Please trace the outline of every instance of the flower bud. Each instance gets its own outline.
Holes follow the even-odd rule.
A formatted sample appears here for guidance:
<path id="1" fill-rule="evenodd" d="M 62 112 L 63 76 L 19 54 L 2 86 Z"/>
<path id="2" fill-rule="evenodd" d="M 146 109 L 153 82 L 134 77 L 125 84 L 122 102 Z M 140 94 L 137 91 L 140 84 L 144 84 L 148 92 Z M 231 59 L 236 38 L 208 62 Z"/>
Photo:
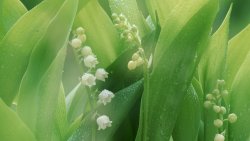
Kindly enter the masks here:
<path id="1" fill-rule="evenodd" d="M 130 70 L 134 70 L 136 67 L 137 66 L 135 61 L 129 61 L 128 64 L 128 69 Z"/>
<path id="2" fill-rule="evenodd" d="M 225 85 L 225 81 L 223 80 L 217 80 L 217 84 L 220 86 L 221 86 Z"/>
<path id="3" fill-rule="evenodd" d="M 77 38 L 73 38 L 75 39 L 72 39 L 71 44 L 72 47 L 77 48 L 81 47 L 82 43 L 83 42 L 79 39 Z"/>
<path id="4" fill-rule="evenodd" d="M 134 25 L 132 25 L 131 30 L 132 32 L 137 33 L 138 32 L 138 28 Z"/>
<path id="5" fill-rule="evenodd" d="M 216 134 L 214 140 L 215 141 L 224 141 L 225 139 L 225 137 L 221 134 Z"/>
<path id="6" fill-rule="evenodd" d="M 221 109 L 220 106 L 214 105 L 213 108 L 214 112 L 219 113 Z"/>
<path id="7" fill-rule="evenodd" d="M 134 53 L 132 56 L 132 60 L 134 61 L 138 60 L 140 56 L 139 55 L 138 53 Z"/>
<path id="8" fill-rule="evenodd" d="M 211 94 L 207 94 L 206 97 L 207 100 L 213 100 L 214 98 L 215 97 Z"/>
<path id="9" fill-rule="evenodd" d="M 219 95 L 220 92 L 219 89 L 214 89 L 213 92 L 214 94 Z"/>
<path id="10" fill-rule="evenodd" d="M 227 90 L 223 90 L 222 95 L 223 96 L 228 96 L 228 91 Z"/>
<path id="11" fill-rule="evenodd" d="M 112 18 L 114 19 L 118 18 L 118 15 L 116 13 L 112 13 Z"/>
<path id="12" fill-rule="evenodd" d="M 225 107 L 221 106 L 220 108 L 220 112 L 223 114 L 226 114 L 226 110 L 227 111 Z"/>
<path id="13" fill-rule="evenodd" d="M 234 113 L 232 113 L 228 115 L 228 121 L 231 123 L 235 123 L 237 120 L 237 115 Z"/>
<path id="14" fill-rule="evenodd" d="M 214 120 L 214 126 L 218 128 L 222 127 L 223 123 L 223 121 L 219 119 L 215 119 L 217 120 Z"/>
<path id="15" fill-rule="evenodd" d="M 136 65 L 139 66 L 141 66 L 144 62 L 144 61 L 140 56 L 136 61 Z"/>
<path id="16" fill-rule="evenodd" d="M 85 57 L 89 55 L 93 55 L 92 50 L 89 46 L 84 46 L 81 50 L 81 54 Z"/>
<path id="17" fill-rule="evenodd" d="M 80 34 L 82 35 L 78 35 L 77 38 L 81 40 L 83 44 L 85 42 L 87 38 L 85 34 Z"/>
<path id="18" fill-rule="evenodd" d="M 211 101 L 205 101 L 204 103 L 204 107 L 208 109 L 212 106 L 212 105 Z"/>
<path id="19" fill-rule="evenodd" d="M 81 27 L 78 27 L 76 30 L 76 34 L 79 35 L 81 35 L 85 33 L 85 29 Z"/>

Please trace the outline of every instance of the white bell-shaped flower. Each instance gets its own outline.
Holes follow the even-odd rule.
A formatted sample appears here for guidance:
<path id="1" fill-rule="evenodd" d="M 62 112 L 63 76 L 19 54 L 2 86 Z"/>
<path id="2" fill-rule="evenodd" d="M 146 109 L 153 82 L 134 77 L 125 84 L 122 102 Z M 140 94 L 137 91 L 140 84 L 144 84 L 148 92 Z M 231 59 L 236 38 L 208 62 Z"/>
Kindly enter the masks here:
<path id="1" fill-rule="evenodd" d="M 86 67 L 91 68 L 95 68 L 95 66 L 100 62 L 98 62 L 96 57 L 93 55 L 88 55 L 88 56 L 84 58 L 84 63 Z"/>
<path id="2" fill-rule="evenodd" d="M 225 137 L 221 134 L 216 134 L 214 140 L 215 141 L 224 141 L 225 139 Z"/>
<path id="3" fill-rule="evenodd" d="M 85 73 L 82 77 L 82 81 L 81 79 L 83 85 L 91 87 L 92 86 L 96 85 L 96 77 L 93 75 L 89 73 Z"/>
<path id="4" fill-rule="evenodd" d="M 81 54 L 85 57 L 89 55 L 93 55 L 92 50 L 89 46 L 84 46 L 81 50 Z"/>
<path id="5" fill-rule="evenodd" d="M 232 113 L 228 115 L 228 121 L 231 123 L 235 123 L 237 120 L 237 115 L 234 113 Z"/>
<path id="6" fill-rule="evenodd" d="M 105 81 L 106 78 L 108 78 L 108 72 L 104 71 L 106 70 L 102 68 L 98 68 L 96 71 L 95 75 L 96 79 L 103 81 Z"/>
<path id="7" fill-rule="evenodd" d="M 98 99 L 98 103 L 101 103 L 105 105 L 110 102 L 111 102 L 112 98 L 114 98 L 115 95 L 113 94 L 114 93 L 108 90 L 104 89 L 98 96 L 99 100 Z"/>
<path id="8" fill-rule="evenodd" d="M 79 35 L 81 35 L 85 33 L 85 29 L 81 27 L 78 27 L 76 30 L 76 34 Z"/>
<path id="9" fill-rule="evenodd" d="M 72 39 L 71 44 L 72 47 L 77 48 L 81 47 L 82 43 L 83 42 L 79 39 L 77 38 L 73 38 L 75 39 Z"/>
<path id="10" fill-rule="evenodd" d="M 98 126 L 98 130 L 102 130 L 101 129 L 103 130 L 107 128 L 107 127 L 111 127 L 112 120 L 111 122 L 109 118 L 109 117 L 105 115 L 101 115 L 103 116 L 99 116 L 96 121 Z"/>

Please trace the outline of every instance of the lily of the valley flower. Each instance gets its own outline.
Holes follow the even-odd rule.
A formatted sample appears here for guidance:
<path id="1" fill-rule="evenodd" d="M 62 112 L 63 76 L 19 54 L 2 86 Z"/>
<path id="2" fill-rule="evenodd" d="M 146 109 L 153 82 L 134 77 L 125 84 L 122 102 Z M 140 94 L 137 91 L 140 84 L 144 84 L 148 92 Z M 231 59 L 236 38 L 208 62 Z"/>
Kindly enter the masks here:
<path id="1" fill-rule="evenodd" d="M 235 123 L 237 120 L 237 115 L 234 113 L 232 113 L 228 115 L 228 121 L 231 123 Z"/>
<path id="2" fill-rule="evenodd" d="M 216 134 L 214 140 L 215 141 L 224 141 L 225 139 L 225 137 L 221 134 Z"/>
<path id="3" fill-rule="evenodd" d="M 84 46 L 81 50 L 81 54 L 85 57 L 89 55 L 93 55 L 92 50 L 89 46 Z"/>
<path id="4" fill-rule="evenodd" d="M 77 48 L 81 47 L 82 43 L 82 41 L 80 39 L 76 38 L 74 38 L 73 40 L 72 38 L 71 45 L 73 48 Z"/>
<path id="5" fill-rule="evenodd" d="M 103 130 L 107 128 L 107 127 L 111 127 L 112 120 L 111 122 L 109 118 L 109 117 L 105 115 L 101 115 L 103 116 L 99 116 L 96 121 L 98 126 L 98 130 L 102 130 L 101 129 Z"/>
<path id="6" fill-rule="evenodd" d="M 100 62 L 98 62 L 96 57 L 93 55 L 88 55 L 88 56 L 84 58 L 84 63 L 86 67 L 91 68 L 95 68 L 95 66 Z"/>
<path id="7" fill-rule="evenodd" d="M 114 93 L 108 90 L 105 89 L 99 94 L 98 99 L 99 97 L 98 103 L 101 103 L 105 105 L 110 102 L 111 102 L 112 98 L 114 98 L 115 95 L 113 94 Z"/>
<path id="8" fill-rule="evenodd" d="M 108 73 L 104 70 L 106 69 L 100 68 L 98 70 L 97 68 L 95 75 L 96 79 L 103 81 L 105 81 L 106 78 L 108 78 Z"/>
<path id="9" fill-rule="evenodd" d="M 90 87 L 96 85 L 96 77 L 93 75 L 89 73 L 85 73 L 82 77 L 82 81 L 81 79 L 83 85 Z"/>

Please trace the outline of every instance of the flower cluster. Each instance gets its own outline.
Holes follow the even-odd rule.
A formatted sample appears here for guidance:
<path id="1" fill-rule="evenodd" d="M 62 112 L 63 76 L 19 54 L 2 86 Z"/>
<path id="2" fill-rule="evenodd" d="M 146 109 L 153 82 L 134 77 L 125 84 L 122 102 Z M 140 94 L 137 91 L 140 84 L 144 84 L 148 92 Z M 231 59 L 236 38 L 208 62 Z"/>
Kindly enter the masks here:
<path id="1" fill-rule="evenodd" d="M 91 90 L 96 84 L 96 80 L 99 80 L 104 82 L 108 77 L 108 72 L 103 68 L 99 68 L 95 69 L 99 62 L 97 58 L 90 47 L 84 44 L 86 41 L 85 29 L 81 27 L 78 27 L 75 32 L 74 37 L 71 41 L 70 43 L 71 45 L 75 50 L 80 60 L 83 64 L 86 69 L 87 67 L 87 71 L 82 75 L 81 80 L 82 85 L 86 86 L 86 88 L 90 90 L 89 94 L 91 98 L 96 96 L 94 95 L 96 91 Z M 96 98 L 89 99 L 90 103 L 94 103 L 103 104 L 104 106 L 108 103 L 110 103 L 112 99 L 115 95 L 110 91 L 105 89 L 99 93 L 98 97 L 98 101 L 94 101 L 92 100 Z M 100 115 L 96 120 L 96 121 L 98 125 L 98 130 L 105 129 L 108 127 L 111 127 L 111 123 L 112 123 L 107 115 Z M 94 111 L 95 107 L 92 107 L 93 109 Z M 95 116 L 98 115 L 97 113 Z"/>
<path id="2" fill-rule="evenodd" d="M 122 33 L 120 34 L 121 38 L 125 39 L 127 42 L 132 43 L 138 46 L 142 45 L 141 44 L 141 39 L 139 35 L 139 32 L 137 26 L 133 24 L 133 25 L 130 24 L 125 16 L 122 14 L 119 15 L 115 13 L 113 13 L 112 16 L 112 18 L 114 22 L 115 27 Z"/>
<path id="3" fill-rule="evenodd" d="M 232 113 L 228 114 L 227 119 L 224 119 L 224 114 L 225 116 L 228 112 L 227 108 L 223 106 L 222 107 L 222 103 L 223 97 L 224 97 L 228 95 L 228 91 L 225 88 L 225 81 L 223 80 L 217 80 L 216 88 L 213 91 L 213 92 L 206 95 L 206 100 L 204 103 L 204 107 L 208 109 L 212 108 L 215 113 L 216 113 L 218 118 L 214 120 L 214 126 L 219 129 L 219 133 L 215 135 L 214 141 L 224 141 L 225 139 L 224 135 L 226 131 L 225 130 L 223 126 L 225 121 L 228 121 L 229 123 L 233 123 L 237 121 L 237 115 L 234 113 Z"/>
<path id="4" fill-rule="evenodd" d="M 134 46 L 139 49 L 132 55 L 131 59 L 128 63 L 128 65 L 127 65 L 129 70 L 133 70 L 142 65 L 146 63 L 147 65 L 148 63 L 148 69 L 150 66 L 152 61 L 152 55 L 151 58 L 150 56 L 151 60 L 148 61 L 145 55 L 144 50 L 142 47 L 141 43 L 141 39 L 139 35 L 139 31 L 136 25 L 133 24 L 133 25 L 130 24 L 127 19 L 123 14 L 119 14 L 113 13 L 112 15 L 112 19 L 113 19 L 115 27 L 119 30 L 121 38 L 126 40 L 129 44 L 134 45 Z"/>

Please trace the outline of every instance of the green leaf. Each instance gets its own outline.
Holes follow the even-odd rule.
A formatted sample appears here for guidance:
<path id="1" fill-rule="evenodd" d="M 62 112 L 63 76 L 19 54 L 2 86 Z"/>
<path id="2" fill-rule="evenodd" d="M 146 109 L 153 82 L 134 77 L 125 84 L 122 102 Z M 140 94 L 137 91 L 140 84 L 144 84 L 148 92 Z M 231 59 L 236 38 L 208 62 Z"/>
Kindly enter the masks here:
<path id="1" fill-rule="evenodd" d="M 146 22 L 141 12 L 139 11 L 138 6 L 136 0 L 109 0 L 110 7 L 112 12 L 114 13 L 121 14 L 121 13 L 125 15 L 130 23 L 133 24 L 135 24 L 140 32 L 140 36 L 143 37 L 150 31 L 149 27 Z"/>
<path id="2" fill-rule="evenodd" d="M 54 116 L 55 109 L 57 105 L 58 93 L 61 81 L 62 73 L 64 62 L 66 47 L 68 43 L 68 39 L 73 22 L 76 12 L 77 8 L 78 0 L 66 0 L 61 6 L 60 10 L 57 15 L 51 23 L 46 33 L 43 37 L 37 44 L 35 48 L 32 53 L 28 67 L 22 81 L 19 93 L 17 111 L 18 109 L 18 113 L 24 122 L 28 125 L 31 130 L 35 132 L 39 140 L 49 140 L 52 128 Z"/>
<path id="3" fill-rule="evenodd" d="M 203 87 L 203 91 L 205 95 L 212 92 L 216 85 L 218 79 L 224 79 L 226 75 L 226 60 L 228 44 L 229 28 L 229 23 L 232 7 L 232 5 L 229 9 L 227 14 L 223 22 L 219 28 L 213 35 L 209 46 L 205 52 L 203 56 L 199 65 L 200 79 L 200 83 L 201 83 Z M 217 129 L 214 125 L 213 123 L 217 116 L 215 112 L 211 109 L 207 110 L 208 109 L 204 109 L 204 120 L 203 118 L 204 123 L 205 139 L 206 141 L 210 141 L 214 139 L 215 134 L 217 133 Z"/>
<path id="4" fill-rule="evenodd" d="M 194 12 L 198 10 L 199 10 L 200 6 L 206 3 L 206 1 L 202 1 L 184 0 L 146 0 L 146 4 L 148 8 L 149 13 L 156 24 L 156 14 L 159 20 L 159 24 L 163 27 L 165 24 L 165 22 L 167 22 L 172 19 L 168 19 L 172 16 L 170 15 L 174 15 L 175 12 L 181 13 L 187 16 L 181 16 L 180 20 L 185 20 L 185 18 L 190 18 L 192 14 Z M 178 9 L 177 11 L 175 10 Z M 190 13 L 191 15 L 189 15 Z"/>
<path id="5" fill-rule="evenodd" d="M 181 105 L 181 109 L 176 122 L 173 132 L 173 137 L 174 141 L 193 141 L 197 140 L 200 124 L 201 111 L 200 107 L 200 103 L 197 95 L 193 87 L 194 86 L 190 86 L 188 90 L 186 96 L 185 94 L 184 99 Z"/>
<path id="6" fill-rule="evenodd" d="M 55 126 L 55 132 L 57 137 L 61 137 L 57 140 L 62 141 L 66 140 L 66 137 L 69 126 L 67 118 L 66 105 L 65 95 L 63 86 L 61 83 L 61 85 L 58 96 L 58 101 L 55 112 L 55 120 L 54 118 Z"/>
<path id="7" fill-rule="evenodd" d="M 85 87 L 80 83 L 67 95 L 66 99 L 67 117 L 69 122 L 71 123 L 72 122 L 83 113 L 85 112 L 87 104 L 88 104 L 88 96 Z"/>
<path id="8" fill-rule="evenodd" d="M 227 60 L 227 72 L 226 81 L 229 88 L 231 87 L 233 80 L 234 82 L 235 77 L 243 63 L 249 53 L 250 50 L 249 46 L 250 42 L 249 37 L 250 39 L 250 25 L 247 26 L 247 27 L 229 41 L 228 53 Z"/>
<path id="9" fill-rule="evenodd" d="M 22 77 L 25 72 L 29 61 L 30 55 L 34 47 L 38 45 L 38 43 L 47 31 L 54 31 L 59 33 L 57 36 L 60 37 L 62 32 L 60 30 L 58 25 L 65 25 L 63 21 L 69 21 L 65 14 L 64 20 L 60 21 L 59 24 L 55 25 L 57 27 L 58 31 L 52 28 L 48 29 L 48 27 L 56 16 L 58 11 L 63 3 L 63 1 L 59 0 L 46 0 L 38 6 L 25 14 L 11 29 L 4 37 L 0 44 L 0 65 L 1 63 L 0 72 L 1 77 L 0 82 L 0 96 L 9 106 L 18 92 L 19 87 Z M 57 40 L 55 35 L 52 39 Z"/>
<path id="10" fill-rule="evenodd" d="M 0 97 L 0 126 L 1 124 L 0 133 L 1 140 L 6 141 L 36 141 L 36 139 L 34 135 L 29 129 L 18 116 L 17 114 L 4 103 Z"/>
<path id="11" fill-rule="evenodd" d="M 22 4 L 23 2 L 25 6 L 29 9 L 31 9 L 44 0 L 21 0 L 22 2 Z"/>
<path id="12" fill-rule="evenodd" d="M 196 55 L 201 55 L 208 42 L 211 26 L 217 11 L 218 4 L 218 0 L 207 0 L 204 4 L 197 6 L 197 5 L 188 13 L 182 13 L 180 9 L 175 9 L 175 13 L 172 13 L 162 30 L 157 44 L 154 56 L 153 63 L 154 64 L 152 73 L 147 81 L 145 79 L 145 88 L 143 96 L 141 116 L 142 121 L 140 125 L 137 137 L 137 141 L 158 140 L 169 140 L 171 135 L 181 107 L 181 103 L 191 81 L 200 56 Z M 203 21 L 205 17 L 206 21 Z M 198 10 L 193 10 L 198 8 Z"/>
<path id="13" fill-rule="evenodd" d="M 0 42 L 4 36 L 8 31 L 14 24 L 23 14 L 27 12 L 27 10 L 22 3 L 18 0 L 1 0 L 0 3 L 0 18 L 1 16 L 0 23 Z"/>
<path id="14" fill-rule="evenodd" d="M 86 45 L 88 45 L 93 49 L 93 53 L 95 53 L 100 62 L 100 66 L 105 67 L 106 67 L 111 64 L 124 49 L 122 45 L 120 45 L 120 42 L 118 34 L 111 20 L 99 4 L 97 0 L 91 0 L 81 9 L 77 16 L 75 20 L 75 27 L 81 26 L 86 29 L 86 33 L 87 37 Z"/>
<path id="15" fill-rule="evenodd" d="M 112 126 L 104 130 L 97 130 L 98 128 L 96 123 L 96 119 L 92 118 L 94 113 L 91 112 L 85 119 L 81 126 L 73 135 L 70 139 L 69 141 L 89 140 L 102 141 L 110 141 L 113 135 L 120 125 L 125 119 L 127 115 L 131 109 L 134 105 L 137 99 L 141 96 L 142 90 L 142 80 L 139 81 L 124 89 L 117 92 L 112 100 L 113 101 L 105 106 L 101 105 L 95 110 L 97 111 L 99 115 L 103 115 L 104 114 L 109 116 L 111 121 L 112 121 Z"/>
<path id="16" fill-rule="evenodd" d="M 250 111 L 250 102 L 249 104 L 250 98 L 250 90 L 249 86 L 250 80 L 250 76 L 249 71 L 250 73 L 250 66 L 249 68 L 250 62 L 250 55 L 249 52 L 236 75 L 234 80 L 232 84 L 232 87 L 230 96 L 230 113 L 234 113 L 238 116 L 238 120 L 234 123 L 233 124 L 229 124 L 229 140 L 232 141 L 248 141 L 250 136 L 250 123 L 249 119 Z M 249 38 L 245 38 L 244 43 L 245 41 L 245 43 L 249 41 Z M 242 47 L 241 44 L 239 44 L 239 47 Z M 238 40 L 242 42 L 244 41 L 242 40 Z"/>

